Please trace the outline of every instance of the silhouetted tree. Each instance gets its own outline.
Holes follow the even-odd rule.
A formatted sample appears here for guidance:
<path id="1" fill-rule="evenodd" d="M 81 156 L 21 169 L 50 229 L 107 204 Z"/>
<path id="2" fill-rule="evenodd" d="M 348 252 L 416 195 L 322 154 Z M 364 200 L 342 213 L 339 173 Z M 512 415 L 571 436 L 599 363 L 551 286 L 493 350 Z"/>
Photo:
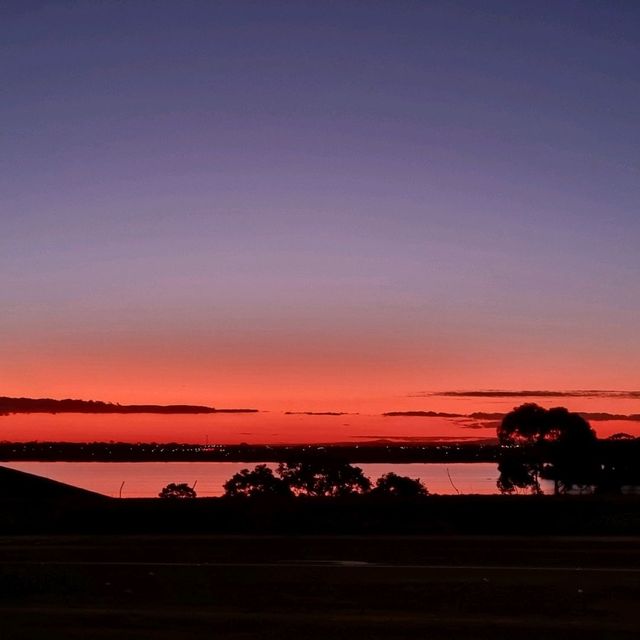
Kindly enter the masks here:
<path id="1" fill-rule="evenodd" d="M 501 445 L 506 446 L 515 446 L 539 444 L 545 440 L 548 430 L 547 410 L 534 403 L 525 403 L 506 414 L 498 428 L 498 438 Z"/>
<path id="2" fill-rule="evenodd" d="M 364 493 L 370 490 L 371 482 L 364 474 L 361 468 L 353 466 L 345 462 L 329 458 L 325 459 L 321 458 L 307 461 L 281 463 L 278 468 L 278 473 L 291 489 L 295 495 L 303 495 L 313 497 L 337 497 Z"/>
<path id="3" fill-rule="evenodd" d="M 159 498 L 174 499 L 196 498 L 197 496 L 196 491 L 186 483 L 170 483 L 162 489 L 162 490 L 159 494 Z"/>
<path id="4" fill-rule="evenodd" d="M 597 440 L 594 432 L 583 417 L 564 408 L 560 407 L 548 410 L 549 422 L 554 426 L 556 435 L 549 452 L 550 466 L 544 470 L 547 477 L 554 480 L 556 492 L 565 492 L 573 489 L 586 490 L 598 484 L 601 470 L 597 453 Z"/>
<path id="5" fill-rule="evenodd" d="M 387 496 L 403 498 L 411 498 L 422 497 L 428 495 L 428 491 L 424 484 L 418 479 L 413 479 L 409 477 L 399 475 L 393 472 L 390 472 L 377 479 L 375 486 L 372 491 L 372 494 L 380 496 Z"/>
<path id="6" fill-rule="evenodd" d="M 261 464 L 256 466 L 253 470 L 243 469 L 239 472 L 235 474 L 223 485 L 225 490 L 225 496 L 230 497 L 265 497 L 272 496 L 289 497 L 293 495 L 289 486 L 283 479 L 275 476 L 271 468 L 265 464 Z"/>
<path id="7" fill-rule="evenodd" d="M 520 490 L 529 491 L 535 494 L 541 493 L 539 478 L 539 465 L 526 460 L 513 454 L 503 456 L 498 466 L 499 476 L 497 483 L 498 488 L 501 493 L 514 493 Z"/>
<path id="8" fill-rule="evenodd" d="M 554 481 L 556 492 L 567 491 L 577 487 L 583 488 L 597 484 L 600 469 L 597 458 L 595 433 L 583 417 L 560 406 L 548 410 L 533 403 L 528 403 L 516 408 L 505 416 L 498 428 L 498 438 L 503 450 L 499 467 L 500 475 L 498 486 L 502 492 L 512 492 L 518 489 L 528 488 L 535 493 L 540 492 L 539 477 L 545 477 Z"/>

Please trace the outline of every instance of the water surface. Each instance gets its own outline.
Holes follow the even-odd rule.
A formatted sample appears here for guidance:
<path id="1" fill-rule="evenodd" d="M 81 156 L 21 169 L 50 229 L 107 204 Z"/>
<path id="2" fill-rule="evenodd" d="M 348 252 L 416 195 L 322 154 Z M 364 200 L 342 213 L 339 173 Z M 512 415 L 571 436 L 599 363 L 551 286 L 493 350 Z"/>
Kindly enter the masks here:
<path id="1" fill-rule="evenodd" d="M 199 497 L 220 496 L 223 492 L 223 483 L 242 468 L 253 468 L 256 463 L 229 462 L 118 462 L 111 463 L 93 462 L 11 462 L 2 464 L 8 467 L 46 477 L 113 497 L 118 497 L 122 486 L 122 497 L 156 497 L 162 488 L 171 482 L 193 484 Z M 422 480 L 431 493 L 444 494 L 498 494 L 496 486 L 498 474 L 495 463 L 405 463 L 401 464 L 381 463 L 358 464 L 372 481 L 390 471 Z M 277 464 L 269 463 L 274 469 Z"/>

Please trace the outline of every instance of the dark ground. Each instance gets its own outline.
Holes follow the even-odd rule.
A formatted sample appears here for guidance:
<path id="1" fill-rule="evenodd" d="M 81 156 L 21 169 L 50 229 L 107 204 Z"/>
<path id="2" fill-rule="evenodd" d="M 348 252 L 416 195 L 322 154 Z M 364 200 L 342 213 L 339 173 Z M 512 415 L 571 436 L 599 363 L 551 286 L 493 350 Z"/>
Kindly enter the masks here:
<path id="1" fill-rule="evenodd" d="M 262 638 L 409 638 L 628 639 L 640 637 L 640 540 L 634 538 L 359 536 L 20 536 L 0 538 L 0 639 L 49 639 L 218 638 L 231 639 Z"/>
<path id="2" fill-rule="evenodd" d="M 369 499 L 254 501 L 212 499 L 190 500 L 116 500 L 0 467 L 0 640 L 150 639 L 352 639 L 485 638 L 490 639 L 631 639 L 640 637 L 640 499 L 636 496 L 433 496 L 420 500 L 373 500 Z"/>

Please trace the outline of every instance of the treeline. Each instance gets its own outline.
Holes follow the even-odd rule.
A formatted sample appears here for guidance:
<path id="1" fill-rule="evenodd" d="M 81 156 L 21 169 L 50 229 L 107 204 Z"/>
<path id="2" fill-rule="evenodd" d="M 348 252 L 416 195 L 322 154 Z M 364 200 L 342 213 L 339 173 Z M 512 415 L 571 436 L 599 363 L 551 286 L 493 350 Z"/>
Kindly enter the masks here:
<path id="1" fill-rule="evenodd" d="M 366 476 L 361 468 L 334 458 L 318 457 L 300 461 L 293 461 L 279 464 L 275 471 L 265 464 L 257 465 L 253 470 L 246 468 L 233 475 L 224 485 L 224 497 L 234 499 L 258 498 L 262 499 L 303 498 L 342 498 L 367 495 L 381 497 L 411 499 L 426 497 L 429 492 L 421 480 L 399 475 L 389 471 L 374 482 Z M 158 495 L 162 498 L 197 498 L 195 488 L 183 483 L 169 483 Z"/>
<path id="2" fill-rule="evenodd" d="M 166 414 L 199 414 L 222 413 L 255 413 L 257 409 L 217 409 L 212 407 L 195 405 L 125 405 L 100 401 L 71 399 L 56 400 L 47 398 L 40 399 L 24 398 L 0 397 L 0 414 L 23 413 L 78 413 L 101 414 L 124 414 L 143 413 Z"/>

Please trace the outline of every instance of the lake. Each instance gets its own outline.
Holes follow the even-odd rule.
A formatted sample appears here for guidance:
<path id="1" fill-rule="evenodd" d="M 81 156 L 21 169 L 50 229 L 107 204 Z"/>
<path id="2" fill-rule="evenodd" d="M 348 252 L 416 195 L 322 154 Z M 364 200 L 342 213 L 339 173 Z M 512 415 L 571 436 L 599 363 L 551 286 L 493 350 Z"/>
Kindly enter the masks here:
<path id="1" fill-rule="evenodd" d="M 185 482 L 194 487 L 199 497 L 210 497 L 222 495 L 224 482 L 241 469 L 254 467 L 256 463 L 182 462 L 116 462 L 112 463 L 86 462 L 9 462 L 2 465 L 94 491 L 112 497 L 118 497 L 122 485 L 122 497 L 157 497 L 160 490 L 170 482 Z M 498 475 L 497 466 L 492 463 L 454 463 L 450 464 L 426 463 L 398 464 L 376 463 L 359 465 L 368 477 L 374 480 L 386 473 L 392 471 L 398 474 L 421 479 L 431 493 L 444 494 L 498 494 L 496 486 Z M 543 489 L 551 489 L 551 483 L 542 482 Z M 270 467 L 276 467 L 276 463 L 269 463 Z"/>

